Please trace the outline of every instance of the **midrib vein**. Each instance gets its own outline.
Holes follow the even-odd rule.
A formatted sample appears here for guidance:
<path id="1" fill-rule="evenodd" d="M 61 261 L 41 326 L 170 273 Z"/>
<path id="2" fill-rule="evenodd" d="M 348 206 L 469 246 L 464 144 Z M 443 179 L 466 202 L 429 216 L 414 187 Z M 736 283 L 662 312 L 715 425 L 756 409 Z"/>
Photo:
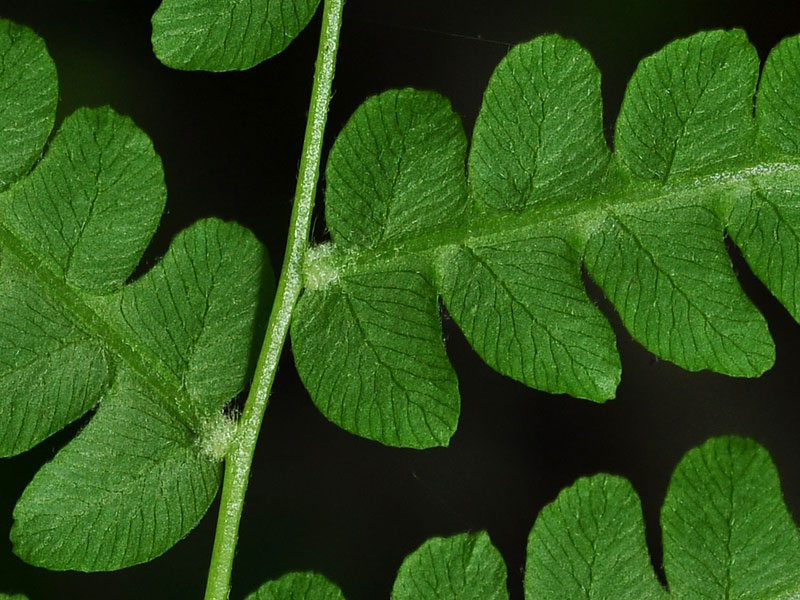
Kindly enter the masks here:
<path id="1" fill-rule="evenodd" d="M 159 357 L 137 341 L 131 341 L 110 323 L 81 297 L 80 293 L 71 287 L 43 263 L 42 259 L 26 248 L 25 244 L 10 230 L 0 223 L 0 246 L 15 257 L 20 267 L 25 270 L 41 284 L 54 300 L 76 319 L 82 330 L 98 341 L 132 369 L 145 382 L 152 388 L 159 403 L 183 423 L 190 426 L 196 425 L 196 418 L 190 413 L 180 408 L 181 384 Z"/>
<path id="2" fill-rule="evenodd" d="M 486 243 L 523 240 L 530 236 L 530 230 L 547 231 L 553 236 L 568 240 L 577 234 L 584 244 L 593 232 L 611 212 L 630 212 L 638 205 L 657 204 L 661 201 L 673 201 L 682 197 L 696 198 L 695 205 L 707 204 L 703 199 L 714 193 L 744 187 L 752 187 L 754 183 L 768 185 L 770 179 L 788 174 L 800 174 L 800 162 L 762 162 L 734 170 L 718 172 L 700 177 L 684 177 L 663 185 L 645 182 L 635 184 L 618 192 L 600 192 L 591 197 L 572 201 L 559 201 L 531 207 L 523 211 L 503 214 L 474 215 L 472 221 L 462 225 L 446 227 L 404 239 L 384 242 L 373 248 L 335 254 L 325 258 L 337 260 L 336 267 L 340 275 L 368 273 L 404 264 L 409 254 L 425 254 L 449 246 L 481 245 Z"/>

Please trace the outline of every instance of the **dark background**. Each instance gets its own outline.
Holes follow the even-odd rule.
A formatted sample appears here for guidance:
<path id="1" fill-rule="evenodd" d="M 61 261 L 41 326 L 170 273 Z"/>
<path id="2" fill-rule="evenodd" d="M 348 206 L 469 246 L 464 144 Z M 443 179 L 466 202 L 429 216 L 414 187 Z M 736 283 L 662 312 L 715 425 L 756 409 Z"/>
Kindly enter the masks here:
<path id="1" fill-rule="evenodd" d="M 800 517 L 800 410 L 796 405 L 800 329 L 731 251 L 746 292 L 766 314 L 777 345 L 776 367 L 759 380 L 736 380 L 711 374 L 690 374 L 658 360 L 631 341 L 606 303 L 600 304 L 617 329 L 624 371 L 617 399 L 604 405 L 532 391 L 489 370 L 472 352 L 450 321 L 445 326 L 449 354 L 459 375 L 463 400 L 461 422 L 449 448 L 421 452 L 388 448 L 350 435 L 329 424 L 314 408 L 296 376 L 289 353 L 284 358 L 262 433 L 243 520 L 231 598 L 239 600 L 263 581 L 291 570 L 316 569 L 340 585 L 349 600 L 387 600 L 400 560 L 429 537 L 486 528 L 508 564 L 510 597 L 520 600 L 526 537 L 540 508 L 579 476 L 605 471 L 629 477 L 642 499 L 653 563 L 661 563 L 658 511 L 672 470 L 683 453 L 713 435 L 734 433 L 752 436 L 770 451 L 782 475 L 787 502 L 796 520 Z M 283 54 L 247 72 L 223 74 L 183 73 L 164 68 L 151 54 L 149 18 L 159 1 L 0 0 L 0 16 L 28 25 L 44 38 L 58 68 L 61 90 L 59 121 L 79 106 L 109 105 L 132 118 L 152 139 L 164 162 L 169 198 L 163 225 L 143 263 L 147 267 L 164 252 L 171 236 L 201 216 L 215 215 L 245 224 L 269 247 L 276 270 L 281 260 L 309 94 L 320 16 Z M 675 38 L 708 28 L 743 26 L 763 57 L 780 38 L 800 32 L 799 3 L 700 1 L 645 2 L 641 0 L 536 2 L 531 0 L 408 0 L 401 2 L 350 0 L 346 8 L 327 145 L 365 96 L 393 87 L 411 86 L 436 90 L 449 97 L 470 132 L 490 73 L 512 44 L 552 31 L 574 38 L 590 51 L 603 74 L 607 134 L 611 132 L 625 84 L 639 60 Z M 32 600 L 75 598 L 202 598 L 217 505 L 185 540 L 154 562 L 112 574 L 51 573 L 27 566 L 12 555 L 7 537 L 13 504 L 37 468 L 74 434 L 74 427 L 19 457 L 0 462 L 0 590 L 27 593 Z M 318 237 L 325 232 L 320 211 L 314 227 Z"/>

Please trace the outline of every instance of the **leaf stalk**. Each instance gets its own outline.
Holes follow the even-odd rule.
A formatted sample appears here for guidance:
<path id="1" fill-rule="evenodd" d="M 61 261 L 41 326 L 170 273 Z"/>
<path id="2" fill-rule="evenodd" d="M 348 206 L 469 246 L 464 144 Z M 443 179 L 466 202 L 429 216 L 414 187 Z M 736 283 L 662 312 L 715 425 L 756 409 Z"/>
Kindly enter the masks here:
<path id="1" fill-rule="evenodd" d="M 242 511 L 256 444 L 294 307 L 302 288 L 302 268 L 309 237 L 310 225 L 320 168 L 320 161 L 337 54 L 343 9 L 345 0 L 324 0 L 321 30 L 301 160 L 284 259 L 270 316 L 252 382 L 239 424 L 237 434 L 225 459 L 225 470 L 216 532 L 207 582 L 205 600 L 228 600 L 232 569 Z"/>

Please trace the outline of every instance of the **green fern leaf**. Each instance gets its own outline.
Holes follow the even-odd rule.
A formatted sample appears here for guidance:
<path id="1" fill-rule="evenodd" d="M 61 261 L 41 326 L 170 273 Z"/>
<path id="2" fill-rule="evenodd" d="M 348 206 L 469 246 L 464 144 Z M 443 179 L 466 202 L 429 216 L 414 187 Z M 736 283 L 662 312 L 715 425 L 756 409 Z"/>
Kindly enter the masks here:
<path id="1" fill-rule="evenodd" d="M 273 287 L 264 249 L 246 229 L 214 219 L 203 220 L 177 236 L 158 265 L 132 283 L 126 284 L 157 226 L 166 198 L 161 165 L 149 139 L 130 121 L 107 108 L 81 109 L 67 118 L 32 171 L 11 183 L 0 195 L 0 438 L 0 456 L 23 452 L 99 405 L 96 413 L 82 432 L 38 472 L 16 505 L 11 536 L 15 552 L 30 563 L 55 569 L 108 570 L 146 561 L 168 549 L 193 527 L 208 508 L 218 488 L 225 440 L 232 427 L 222 413 L 223 406 L 244 387 L 258 310 Z M 33 64 L 50 62 L 43 45 L 31 42 L 32 33 L 24 31 L 0 55 L 9 77 L 24 77 L 25 63 L 4 58 L 20 53 L 15 44 L 22 43 L 35 50 Z M 9 149 L 15 164 L 26 164 L 28 154 L 41 155 L 44 137 L 37 149 L 21 143 Z M 14 92 L 3 88 L 0 105 L 16 107 Z M 0 131 L 10 131 L 9 112 L 0 110 Z"/>
<path id="2" fill-rule="evenodd" d="M 398 572 L 391 594 L 391 600 L 508 600 L 508 593 L 506 587 L 506 568 L 501 556 L 485 532 L 454 535 L 447 538 L 431 538 L 405 558 Z M 345 600 L 340 590 L 322 576 L 311 572 L 286 574 L 277 580 L 267 582 L 244 600 Z"/>
<path id="3" fill-rule="evenodd" d="M 551 34 L 516 47 L 500 63 L 488 84 L 467 158 L 456 116 L 432 92 L 394 91 L 368 100 L 353 116 L 335 142 L 327 167 L 326 214 L 332 240 L 308 255 L 305 290 L 291 329 L 297 368 L 315 404 L 329 419 L 351 432 L 392 445 L 419 447 L 446 443 L 458 417 L 451 372 L 441 349 L 435 299 L 438 295 L 477 353 L 494 369 L 531 387 L 601 402 L 613 397 L 622 373 L 611 326 L 586 295 L 581 278 L 581 264 L 613 304 L 631 335 L 654 354 L 689 370 L 710 370 L 734 376 L 757 377 L 774 363 L 774 347 L 764 320 L 738 286 L 724 243 L 726 229 L 756 273 L 797 318 L 800 313 L 796 289 L 800 242 L 799 184 L 800 104 L 798 37 L 782 42 L 768 58 L 758 92 L 755 118 L 752 109 L 758 75 L 757 55 L 740 30 L 704 32 L 672 43 L 640 64 L 629 83 L 616 128 L 614 154 L 603 139 L 599 75 L 589 55 L 575 43 Z"/>
<path id="4" fill-rule="evenodd" d="M 424 240 L 438 228 L 459 221 L 466 197 L 463 166 L 466 141 L 459 121 L 445 100 L 433 93 L 405 90 L 388 92 L 367 101 L 350 121 L 331 149 L 326 173 L 328 202 L 326 213 L 331 234 L 336 241 L 336 256 L 326 254 L 308 279 L 312 284 L 298 302 L 291 330 L 296 367 L 319 409 L 346 430 L 399 446 L 425 447 L 446 444 L 456 428 L 460 404 L 455 375 L 444 352 L 432 271 L 428 263 L 404 251 L 406 238 Z"/>
<path id="5" fill-rule="evenodd" d="M 750 439 L 725 437 L 711 440 L 686 454 L 673 474 L 661 513 L 661 521 L 664 550 L 664 567 L 672 594 L 676 597 L 709 600 L 725 597 L 734 600 L 796 598 L 800 592 L 800 535 L 783 501 L 777 471 L 767 452 Z"/>
<path id="6" fill-rule="evenodd" d="M 603 140 L 599 75 L 590 57 L 574 42 L 547 35 L 513 49 L 498 66 L 489 82 L 474 130 L 469 159 L 469 178 L 472 195 L 472 228 L 454 244 L 439 251 L 436 264 L 442 298 L 448 310 L 480 356 L 496 370 L 530 386 L 552 392 L 600 401 L 614 396 L 621 370 L 611 327 L 587 297 L 580 278 L 580 256 L 564 232 L 539 219 L 543 207 L 573 203 L 578 196 L 590 196 L 598 184 L 608 161 L 608 151 Z"/>
<path id="7" fill-rule="evenodd" d="M 671 43 L 658 54 L 642 61 L 632 78 L 620 111 L 615 138 L 616 156 L 630 181 L 625 195 L 612 201 L 589 239 L 585 252 L 586 268 L 618 310 L 624 324 L 635 338 L 657 355 L 689 370 L 708 369 L 736 376 L 758 376 L 774 363 L 774 348 L 763 319 L 745 297 L 735 279 L 723 242 L 724 223 L 719 217 L 719 205 L 733 190 L 716 183 L 724 170 L 738 172 L 759 159 L 752 155 L 754 129 L 751 109 L 758 72 L 757 55 L 741 31 L 703 33 Z M 746 178 L 741 185 L 751 187 Z"/>
<path id="8" fill-rule="evenodd" d="M 796 596 L 800 590 L 800 536 L 783 502 L 776 470 L 766 451 L 751 440 L 734 437 L 713 438 L 685 455 L 674 472 L 661 513 L 665 568 L 670 597 L 698 600 L 737 599 L 780 600 Z M 526 599 L 587 597 L 655 599 L 666 598 L 648 562 L 639 500 L 626 480 L 608 475 L 599 475 L 577 481 L 541 512 L 530 534 L 525 579 Z"/>
<path id="9" fill-rule="evenodd" d="M 501 556 L 484 531 L 428 540 L 403 560 L 392 590 L 391 600 L 508 600 L 508 592 L 506 588 L 506 568 Z"/>
<path id="10" fill-rule="evenodd" d="M 800 595 L 800 535 L 783 501 L 776 469 L 766 451 L 752 440 L 731 436 L 710 439 L 684 456 L 674 472 L 661 513 L 664 560 L 668 589 L 662 587 L 653 571 L 646 546 L 640 501 L 628 480 L 607 473 L 579 479 L 540 512 L 529 534 L 523 585 L 526 600 L 573 600 L 580 599 L 627 600 L 757 600 L 786 600 Z M 391 593 L 391 600 L 471 600 L 508 599 L 505 564 L 485 531 L 428 540 L 403 560 Z M 273 596 L 309 600 L 329 597 L 303 593 L 317 575 L 299 573 L 279 579 L 296 582 L 295 595 Z"/>
<path id="11" fill-rule="evenodd" d="M 0 22 L 0 55 L 4 60 L 0 74 L 0 90 L 4 90 L 7 100 L 0 111 L 3 126 L 0 130 L 0 148 L 4 149 L 0 157 L 0 192 L 30 168 L 38 157 L 54 123 L 58 94 L 55 66 L 48 54 L 43 41 L 28 28 L 4 20 Z"/>
<path id="12" fill-rule="evenodd" d="M 175 69 L 217 71 L 242 70 L 247 69 L 282 51 L 306 26 L 316 11 L 320 0 L 184 0 L 163 0 L 152 19 L 152 43 L 155 54 L 164 64 Z"/>
<path id="13" fill-rule="evenodd" d="M 755 120 L 758 152 L 765 160 L 762 164 L 752 166 L 751 186 L 742 189 L 728 205 L 727 225 L 729 235 L 741 250 L 752 270 L 769 288 L 796 320 L 800 320 L 800 293 L 797 274 L 800 270 L 800 213 L 796 180 L 800 150 L 800 82 L 800 36 L 783 40 L 770 54 L 765 62 L 758 89 Z M 763 181 L 757 176 L 763 173 Z"/>
<path id="14" fill-rule="evenodd" d="M 648 558 L 640 502 L 630 483 L 623 478 L 601 474 L 590 478 L 583 478 L 561 492 L 556 500 L 542 509 L 528 539 L 527 563 L 524 582 L 526 600 L 590 598 L 604 598 L 622 600 L 648 600 L 665 599 L 666 595 L 654 574 Z"/>
<path id="15" fill-rule="evenodd" d="M 289 573 L 276 580 L 267 582 L 260 586 L 258 590 L 247 596 L 244 600 L 345 600 L 341 590 L 323 576 L 316 573 L 303 572 L 301 573 Z"/>

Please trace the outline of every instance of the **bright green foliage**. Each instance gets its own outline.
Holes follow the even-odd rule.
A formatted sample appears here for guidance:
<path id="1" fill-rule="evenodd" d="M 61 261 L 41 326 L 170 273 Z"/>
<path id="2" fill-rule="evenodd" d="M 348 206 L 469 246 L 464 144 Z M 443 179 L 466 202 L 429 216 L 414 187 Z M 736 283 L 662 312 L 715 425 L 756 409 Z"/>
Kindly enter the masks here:
<path id="1" fill-rule="evenodd" d="M 797 598 L 800 593 L 800 535 L 782 499 L 778 474 L 767 452 L 751 440 L 728 437 L 711 440 L 686 454 L 673 475 L 661 513 L 665 573 L 674 597 L 698 600 L 715 600 L 719 598 L 741 600 Z"/>
<path id="2" fill-rule="evenodd" d="M 754 134 L 752 105 L 758 73 L 757 55 L 742 31 L 716 31 L 673 42 L 658 54 L 642 61 L 632 78 L 619 115 L 615 138 L 616 156 L 632 181 L 628 186 L 646 197 L 644 182 L 657 182 L 659 191 L 645 202 L 614 202 L 596 226 L 585 251 L 586 268 L 618 310 L 623 322 L 634 337 L 657 355 L 690 370 L 708 369 L 736 376 L 758 376 L 772 365 L 775 352 L 764 321 L 738 287 L 724 246 L 720 204 L 733 194 L 752 193 L 752 187 L 768 183 L 744 174 L 742 170 L 760 163 L 752 154 Z M 718 185 L 719 178 L 730 172 L 741 173 L 739 185 Z"/>
<path id="3" fill-rule="evenodd" d="M 704 32 L 669 44 L 655 55 L 642 60 L 630 81 L 618 119 L 615 134 L 616 155 L 633 175 L 639 179 L 666 182 L 686 175 L 699 176 L 735 166 L 750 154 L 754 131 L 752 115 L 752 101 L 758 77 L 758 55 L 741 30 Z"/>
<path id="4" fill-rule="evenodd" d="M 368 100 L 351 119 L 332 148 L 327 168 L 327 222 L 340 256 L 325 256 L 327 263 L 347 261 L 350 255 L 367 264 L 363 270 L 358 263 L 318 278 L 329 283 L 318 290 L 308 289 L 298 303 L 292 325 L 293 346 L 297 368 L 318 407 L 328 418 L 349 431 L 397 446 L 425 447 L 446 444 L 456 428 L 460 406 L 456 379 L 443 348 L 438 306 L 429 265 L 405 251 L 397 262 L 392 259 L 406 238 L 423 239 L 444 225 L 458 222 L 466 196 L 463 168 L 466 141 L 459 121 L 445 100 L 431 92 L 391 91 Z"/>
<path id="5" fill-rule="evenodd" d="M 220 481 L 220 429 L 228 427 L 219 412 L 245 384 L 257 313 L 273 285 L 263 248 L 246 229 L 214 219 L 202 220 L 176 237 L 162 261 L 135 281 L 126 284 L 158 224 L 166 197 L 161 164 L 148 138 L 128 119 L 104 108 L 79 110 L 65 120 L 45 154 L 28 175 L 9 185 L 0 198 L 0 455 L 12 455 L 28 449 L 99 404 L 96 414 L 80 434 L 38 472 L 16 506 L 11 536 L 16 553 L 30 563 L 55 569 L 110 570 L 145 561 L 167 550 L 196 524 L 215 496 Z M 14 106 L 15 98 L 1 95 L 0 106 Z M 34 154 L 41 154 L 44 138 Z M 32 152 L 20 144 L 18 152 Z"/>
<path id="6" fill-rule="evenodd" d="M 756 120 L 758 140 L 763 147 L 762 152 L 771 152 L 777 155 L 795 156 L 800 153 L 800 124 L 794 109 L 800 101 L 800 38 L 796 36 L 782 40 L 770 54 L 765 63 L 759 87 L 756 111 Z"/>
<path id="7" fill-rule="evenodd" d="M 587 297 L 581 281 L 579 254 L 570 246 L 569 240 L 549 223 L 538 225 L 525 217 L 544 205 L 571 202 L 579 195 L 591 195 L 609 159 L 602 133 L 599 75 L 590 57 L 574 42 L 547 35 L 512 50 L 495 71 L 489 83 L 474 130 L 469 166 L 474 225 L 489 217 L 503 220 L 482 231 L 473 230 L 439 253 L 436 265 L 440 280 L 440 291 L 445 305 L 479 355 L 493 368 L 530 386 L 598 401 L 613 397 L 621 372 L 611 327 Z M 525 225 L 524 234 L 510 235 L 512 229 Z"/>
<path id="8" fill-rule="evenodd" d="M 0 197 L 0 338 L 0 388 L 4 400 L 0 407 L 0 455 L 12 455 L 28 449 L 87 411 L 98 401 L 109 383 L 112 369 L 110 358 L 100 342 L 76 321 L 94 319 L 86 300 L 97 294 L 119 289 L 138 261 L 156 227 L 166 198 L 160 162 L 146 136 L 128 120 L 107 109 L 81 109 L 66 119 L 45 156 L 29 176 L 10 186 Z"/>
<path id="9" fill-rule="evenodd" d="M 800 118 L 798 112 L 800 105 L 800 36 L 783 41 L 772 51 L 765 63 L 759 86 L 756 114 L 757 140 L 760 154 L 773 159 L 770 184 L 756 185 L 750 190 L 744 190 L 730 206 L 728 218 L 728 233 L 742 251 L 754 273 L 767 285 L 796 320 L 800 320 L 800 293 L 797 276 L 800 271 L 800 212 L 795 181 L 797 158 L 800 153 Z"/>
<path id="10" fill-rule="evenodd" d="M 613 397 L 621 374 L 611 326 L 584 293 L 580 263 L 613 304 L 629 332 L 651 352 L 688 370 L 710 370 L 734 376 L 757 376 L 773 365 L 775 349 L 764 320 L 739 288 L 723 241 L 726 228 L 756 273 L 797 318 L 800 314 L 797 286 L 800 258 L 800 85 L 800 37 L 782 42 L 768 58 L 752 116 L 758 71 L 757 55 L 740 30 L 706 32 L 675 42 L 640 64 L 626 92 L 615 133 L 615 153 L 610 153 L 603 138 L 599 74 L 589 55 L 575 43 L 553 35 L 537 38 L 512 50 L 497 68 L 488 85 L 467 158 L 456 122 L 445 101 L 431 94 L 407 90 L 384 93 L 360 106 L 336 141 L 327 166 L 326 215 L 332 241 L 307 256 L 307 287 L 292 325 L 293 347 L 299 372 L 316 405 L 333 421 L 350 431 L 392 445 L 419 447 L 447 443 L 458 405 L 451 398 L 452 376 L 440 348 L 436 294 L 479 355 L 496 370 L 537 389 L 600 401 Z"/>
<path id="11" fill-rule="evenodd" d="M 241 70 L 247 69 L 280 52 L 304 29 L 316 11 L 320 0 L 163 0 L 152 19 L 152 43 L 155 54 L 166 65 L 176 69 L 218 71 Z"/>
<path id="12" fill-rule="evenodd" d="M 338 587 L 319 574 L 307 572 L 300 573 L 289 573 L 276 580 L 264 583 L 257 591 L 247 596 L 244 600 L 344 600 L 344 597 Z"/>
<path id="13" fill-rule="evenodd" d="M 0 593 L 0 600 L 28 600 L 28 599 L 25 595 L 19 594 L 9 595 Z"/>
<path id="14" fill-rule="evenodd" d="M 29 252 L 41 260 L 41 266 L 51 271 L 68 285 L 98 294 L 105 294 L 119 289 L 135 267 L 158 223 L 166 196 L 160 162 L 147 136 L 130 121 L 107 108 L 93 110 L 83 108 L 68 117 L 54 137 L 46 154 L 29 176 L 21 180 L 5 192 L 1 206 L 3 227 Z"/>
<path id="15" fill-rule="evenodd" d="M 576 42 L 553 35 L 540 37 L 512 49 L 495 70 L 486 90 L 474 131 L 469 160 L 469 176 L 473 189 L 474 202 L 480 207 L 520 213 L 529 208 L 558 199 L 570 200 L 587 195 L 601 178 L 610 154 L 603 138 L 600 87 L 600 75 L 591 58 Z"/>
<path id="16" fill-rule="evenodd" d="M 427 541 L 406 557 L 398 572 L 391 594 L 391 600 L 508 600 L 508 593 L 506 587 L 506 568 L 501 556 L 484 531 L 457 535 L 447 538 L 434 538 Z M 321 575 L 307 572 L 303 573 L 290 573 L 277 580 L 266 583 L 244 600 L 345 600 L 340 590 Z"/>
<path id="17" fill-rule="evenodd" d="M 689 452 L 681 461 L 672 477 L 661 515 L 665 570 L 671 598 L 698 600 L 736 599 L 781 600 L 800 594 L 800 536 L 783 502 L 776 471 L 766 451 L 751 440 L 734 437 L 715 438 Z M 668 598 L 653 574 L 646 552 L 639 500 L 626 480 L 603 474 L 577 481 L 539 514 L 529 539 L 525 581 L 526 599 L 625 598 L 644 600 Z"/>
<path id="18" fill-rule="evenodd" d="M 667 598 L 651 567 L 646 547 L 640 502 L 630 483 L 622 478 L 602 473 L 590 478 L 583 478 L 561 492 L 556 500 L 541 511 L 528 539 L 527 562 L 525 577 L 525 600 L 571 600 L 579 598 L 597 598 L 621 600 L 646 600 Z"/>
<path id="19" fill-rule="evenodd" d="M 509 600 L 506 585 L 506 568 L 501 556 L 485 532 L 458 535 L 447 538 L 434 538 L 427 541 L 405 558 L 400 568 L 392 590 L 391 600 Z"/>
<path id="20" fill-rule="evenodd" d="M 216 494 L 221 475 L 218 463 L 203 455 L 196 446 L 197 435 L 161 406 L 151 389 L 134 374 L 122 371 L 105 397 L 90 424 L 50 462 L 43 466 L 23 493 L 14 511 L 14 524 L 11 535 L 15 553 L 30 563 L 52 569 L 73 569 L 91 571 L 116 569 L 146 561 L 166 551 L 190 530 L 204 514 Z"/>
<path id="21" fill-rule="evenodd" d="M 378 250 L 386 246 L 435 232 L 438 227 L 457 224 L 465 206 L 466 188 L 463 178 L 463 158 L 467 143 L 460 121 L 446 100 L 433 93 L 408 89 L 389 91 L 366 101 L 349 121 L 332 148 L 326 170 L 326 223 L 341 250 L 356 251 Z"/>
<path id="22" fill-rule="evenodd" d="M 0 148 L 4 149 L 0 155 L 0 192 L 32 166 L 51 131 L 55 116 L 58 94 L 55 66 L 48 54 L 43 41 L 29 29 L 5 20 L 0 20 L 0 54 L 3 58 L 0 68 L 0 96 L 6 100 L 0 104 Z"/>
<path id="23" fill-rule="evenodd" d="M 673 474 L 661 514 L 665 569 L 669 591 L 659 584 L 648 556 L 640 501 L 628 480 L 607 473 L 577 480 L 541 511 L 529 535 L 524 580 L 525 600 L 756 600 L 786 600 L 800 595 L 800 535 L 784 504 L 775 467 L 766 451 L 750 439 L 725 437 L 711 439 L 685 455 Z M 428 540 L 403 560 L 393 587 L 391 600 L 483 600 L 508 599 L 505 564 L 485 531 Z M 319 575 L 295 574 L 300 590 Z M 318 598 L 313 595 L 287 596 L 250 596 L 248 600 L 271 598 Z"/>

